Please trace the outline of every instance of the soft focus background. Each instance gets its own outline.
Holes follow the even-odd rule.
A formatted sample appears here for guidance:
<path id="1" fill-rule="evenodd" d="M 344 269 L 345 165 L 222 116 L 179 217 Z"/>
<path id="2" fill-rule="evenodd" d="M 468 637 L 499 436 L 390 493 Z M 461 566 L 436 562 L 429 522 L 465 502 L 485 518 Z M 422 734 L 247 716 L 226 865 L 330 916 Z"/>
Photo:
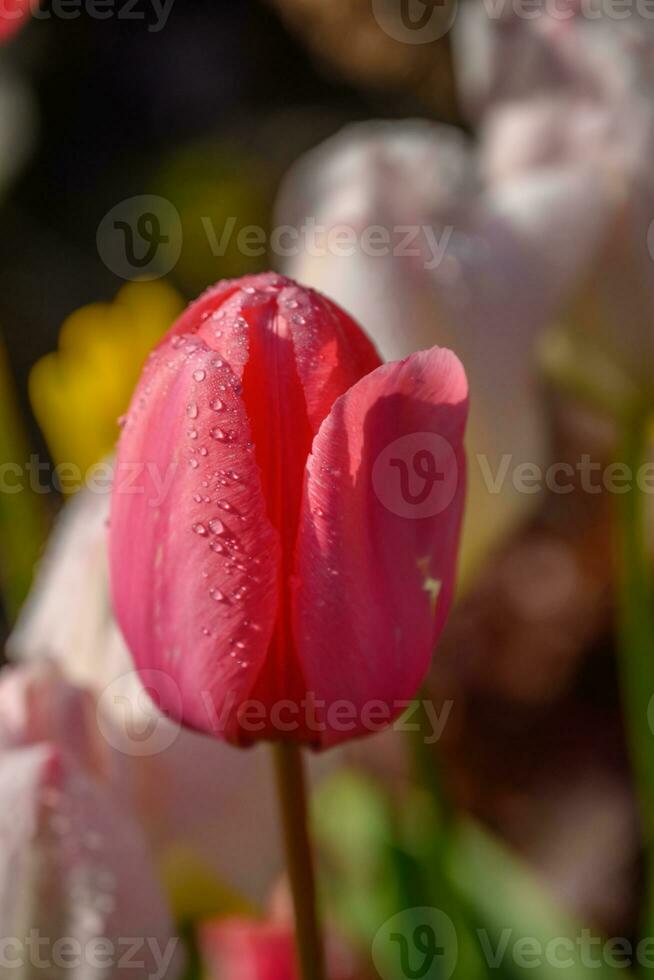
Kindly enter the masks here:
<path id="1" fill-rule="evenodd" d="M 654 27 L 635 10 L 619 19 L 597 5 L 560 5 L 566 17 L 536 4 L 536 18 L 466 0 L 456 8 L 438 4 L 438 37 L 397 36 L 399 0 L 173 0 L 165 25 L 144 2 L 131 15 L 65 16 L 56 4 L 27 19 L 0 52 L 0 464 L 40 461 L 39 486 L 11 492 L 16 472 L 4 468 L 0 501 L 1 637 L 9 637 L 58 512 L 70 508 L 9 647 L 13 659 L 37 661 L 52 654 L 67 679 L 99 695 L 128 667 L 109 622 L 103 551 L 105 509 L 52 478 L 54 464 L 72 464 L 84 471 L 110 454 L 141 362 L 182 306 L 213 281 L 273 266 L 327 292 L 356 315 L 389 359 L 440 342 L 463 358 L 471 380 L 471 489 L 461 566 L 460 596 L 425 688 L 446 719 L 440 739 L 421 756 L 423 778 L 438 780 L 439 814 L 392 737 L 327 761 L 317 821 L 332 881 L 333 919 L 362 962 L 356 975 L 374 975 L 364 949 L 390 912 L 425 903 L 466 921 L 458 977 L 487 976 L 468 945 L 477 914 L 497 932 L 512 928 L 522 937 L 619 936 L 632 943 L 640 936 L 648 873 L 627 746 L 618 667 L 620 491 L 601 480 L 620 452 L 616 435 L 625 418 L 650 410 L 654 359 L 654 261 L 651 257 Z M 178 776 L 177 799 L 149 835 L 178 921 L 244 909 L 234 891 L 268 902 L 278 870 L 275 844 L 249 858 L 251 818 L 267 776 L 225 750 L 224 795 L 216 787 L 206 809 L 220 805 L 226 862 L 200 815 L 179 814 L 181 795 L 195 792 L 191 775 Z M 411 255 L 370 256 L 358 243 L 348 255 L 269 248 L 262 256 L 238 246 L 238 229 L 256 225 L 269 246 L 275 226 L 300 227 L 307 217 L 329 227 L 370 228 L 415 229 Z M 400 782 L 406 807 L 434 822 L 456 820 L 447 848 L 457 897 L 414 889 L 417 869 L 438 861 L 411 824 L 398 845 L 396 820 L 372 788 Z M 145 212 L 163 224 L 142 224 L 141 255 L 153 232 L 172 236 L 173 260 L 130 266 L 110 221 L 136 222 Z M 53 706 L 52 678 L 34 677 L 32 694 L 8 690 L 5 705 L 23 704 L 17 728 L 34 729 L 34 702 Z M 141 814 L 156 796 L 161 772 L 131 773 Z M 37 735 L 12 735 L 7 744 L 57 741 L 57 723 L 43 708 Z M 215 763 L 202 738 L 183 748 L 197 769 Z M 371 911 L 369 903 L 388 886 L 387 873 L 407 889 Z M 350 811 L 352 850 L 340 849 L 340 820 Z M 513 477 L 522 463 L 542 468 L 535 484 Z M 376 834 L 392 852 L 391 872 L 378 855 Z M 165 201 L 179 214 L 181 240 L 176 235 Z M 502 976 L 528 974 L 512 961 Z M 589 970 L 577 963 L 566 974 L 583 978 Z M 643 709 L 636 725 L 652 740 Z M 491 488 L 508 456 L 501 489 Z M 582 479 L 591 463 L 595 490 Z M 224 249 L 217 242 L 226 227 L 232 230 Z M 130 198 L 157 195 L 130 208 Z"/>

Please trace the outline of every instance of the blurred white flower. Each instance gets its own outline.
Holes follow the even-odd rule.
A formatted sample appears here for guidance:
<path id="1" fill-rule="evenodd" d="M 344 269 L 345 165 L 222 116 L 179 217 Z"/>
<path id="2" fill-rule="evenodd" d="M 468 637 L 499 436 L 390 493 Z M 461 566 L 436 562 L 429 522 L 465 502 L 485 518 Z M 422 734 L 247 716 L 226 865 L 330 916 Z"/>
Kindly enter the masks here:
<path id="1" fill-rule="evenodd" d="M 479 126 L 481 165 L 485 179 L 492 183 L 577 174 L 587 187 L 584 196 L 587 210 L 593 211 L 596 231 L 580 255 L 571 302 L 557 313 L 638 385 L 651 390 L 651 372 L 654 359 L 654 185 L 651 164 L 654 148 L 654 107 L 651 96 L 654 79 L 654 24 L 633 10 L 627 20 L 615 20 L 597 2 L 594 19 L 579 13 L 561 21 L 543 10 L 531 21 L 507 10 L 500 19 L 489 18 L 482 5 L 465 5 L 454 34 L 457 70 L 464 104 Z M 559 208 L 560 237 L 574 239 L 577 233 L 578 212 Z M 520 72 L 506 70 L 507 64 L 521 64 Z"/>
<path id="2" fill-rule="evenodd" d="M 463 545 L 464 574 L 533 503 L 533 496 L 518 492 L 510 476 L 521 463 L 540 464 L 546 453 L 546 438 L 534 364 L 534 342 L 541 328 L 551 321 L 577 277 L 597 231 L 593 178 L 586 169 L 516 170 L 511 180 L 495 180 L 485 177 L 482 153 L 453 128 L 418 121 L 355 124 L 313 151 L 293 167 L 280 190 L 276 225 L 302 228 L 307 219 L 331 232 L 344 225 L 356 232 L 356 245 L 351 254 L 341 254 L 336 247 L 299 248 L 283 262 L 285 272 L 333 297 L 360 321 L 388 360 L 437 344 L 452 348 L 462 358 L 471 384 L 471 416 L 468 439 L 470 486 Z M 369 228 L 385 228 L 390 246 L 374 254 L 366 244 Z M 503 461 L 509 459 L 509 472 L 502 479 Z"/>

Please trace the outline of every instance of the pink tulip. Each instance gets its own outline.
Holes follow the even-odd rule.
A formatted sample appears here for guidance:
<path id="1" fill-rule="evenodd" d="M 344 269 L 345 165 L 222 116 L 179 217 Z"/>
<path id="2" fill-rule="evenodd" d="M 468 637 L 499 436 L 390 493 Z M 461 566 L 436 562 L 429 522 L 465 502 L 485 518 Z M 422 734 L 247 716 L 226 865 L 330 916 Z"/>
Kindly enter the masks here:
<path id="1" fill-rule="evenodd" d="M 226 980 L 298 980 L 299 975 L 296 964 L 293 926 L 289 922 L 270 919 L 262 921 L 235 917 L 207 923 L 201 930 L 200 938 L 203 957 L 209 970 L 209 976 Z M 330 980 L 349 980 L 355 974 L 350 955 L 341 943 L 330 942 L 327 950 L 328 972 Z"/>
<path id="2" fill-rule="evenodd" d="M 240 743 L 284 737 L 323 747 L 381 727 L 399 714 L 422 680 L 451 602 L 465 481 L 462 442 L 467 411 L 467 384 L 462 367 L 452 352 L 436 348 L 384 366 L 362 330 L 335 304 L 281 276 L 270 274 L 218 284 L 188 308 L 151 356 L 136 390 L 120 444 L 111 511 L 110 559 L 115 611 L 138 668 L 162 710 L 186 725 Z"/>
<path id="3" fill-rule="evenodd" d="M 297 980 L 298 974 L 296 966 L 293 932 L 286 924 L 265 923 L 244 919 L 227 919 L 204 927 L 202 931 L 202 949 L 211 977 L 227 980 Z"/>
<path id="4" fill-rule="evenodd" d="M 31 0 L 3 0 L 2 10 L 0 13 L 0 44 L 7 42 L 23 27 L 31 13 Z"/>

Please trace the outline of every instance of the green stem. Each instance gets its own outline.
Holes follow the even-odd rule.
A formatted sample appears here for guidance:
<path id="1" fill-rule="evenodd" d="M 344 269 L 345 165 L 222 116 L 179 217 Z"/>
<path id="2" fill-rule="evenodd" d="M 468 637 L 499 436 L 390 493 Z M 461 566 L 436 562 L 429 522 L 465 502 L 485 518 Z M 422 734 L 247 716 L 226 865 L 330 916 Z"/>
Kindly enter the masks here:
<path id="1" fill-rule="evenodd" d="M 631 490 L 620 497 L 620 640 L 625 721 L 639 800 L 647 866 L 645 912 L 642 924 L 645 936 L 654 934 L 654 603 L 646 524 L 646 497 L 636 483 L 636 475 L 646 460 L 647 442 L 647 414 L 643 411 L 624 426 L 622 461 L 630 467 L 633 480 Z"/>
<path id="2" fill-rule="evenodd" d="M 303 765 L 299 746 L 290 742 L 278 742 L 274 746 L 277 782 L 282 816 L 288 872 L 294 905 L 297 954 L 302 980 L 325 980 L 324 957 L 322 941 L 317 919 L 315 882 L 311 847 L 308 831 L 307 803 Z"/>

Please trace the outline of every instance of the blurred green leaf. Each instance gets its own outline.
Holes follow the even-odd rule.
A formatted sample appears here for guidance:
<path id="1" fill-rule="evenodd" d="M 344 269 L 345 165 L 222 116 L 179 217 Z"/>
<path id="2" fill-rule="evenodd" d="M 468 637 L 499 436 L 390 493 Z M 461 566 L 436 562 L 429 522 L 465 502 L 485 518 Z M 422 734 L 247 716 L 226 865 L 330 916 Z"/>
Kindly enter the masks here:
<path id="1" fill-rule="evenodd" d="M 568 976 L 578 980 L 606 980 L 618 976 L 630 976 L 624 967 L 613 967 L 599 957 L 598 946 L 604 942 L 597 932 L 586 929 L 559 909 L 526 866 L 480 826 L 469 820 L 460 820 L 457 825 L 448 855 L 448 873 L 452 882 L 468 906 L 469 914 L 475 922 L 479 941 L 491 955 L 502 956 L 502 972 L 495 968 L 493 975 L 515 978 L 529 976 L 536 980 L 562 980 Z M 526 968 L 516 961 L 515 952 L 526 949 L 515 944 L 521 942 L 544 952 L 533 954 L 533 964 Z M 584 946 L 585 933 L 593 943 L 590 954 Z M 570 965 L 561 965 L 569 959 Z"/>
<path id="2" fill-rule="evenodd" d="M 321 880 L 326 908 L 337 929 L 367 958 L 378 930 L 399 912 L 424 908 L 438 909 L 450 918 L 456 931 L 458 951 L 454 980 L 525 980 L 563 980 L 566 976 L 578 980 L 608 980 L 631 975 L 626 969 L 600 956 L 605 940 L 596 932 L 585 928 L 560 908 L 523 862 L 486 831 L 468 818 L 452 817 L 444 825 L 440 805 L 425 788 L 405 787 L 400 798 L 392 797 L 372 778 L 355 771 L 341 771 L 321 784 L 314 797 L 314 830 L 321 857 Z M 437 962 L 428 973 L 429 980 L 439 980 Z M 392 976 L 392 967 L 388 964 L 384 976 Z M 400 969 L 396 980 L 406 980 Z"/>

